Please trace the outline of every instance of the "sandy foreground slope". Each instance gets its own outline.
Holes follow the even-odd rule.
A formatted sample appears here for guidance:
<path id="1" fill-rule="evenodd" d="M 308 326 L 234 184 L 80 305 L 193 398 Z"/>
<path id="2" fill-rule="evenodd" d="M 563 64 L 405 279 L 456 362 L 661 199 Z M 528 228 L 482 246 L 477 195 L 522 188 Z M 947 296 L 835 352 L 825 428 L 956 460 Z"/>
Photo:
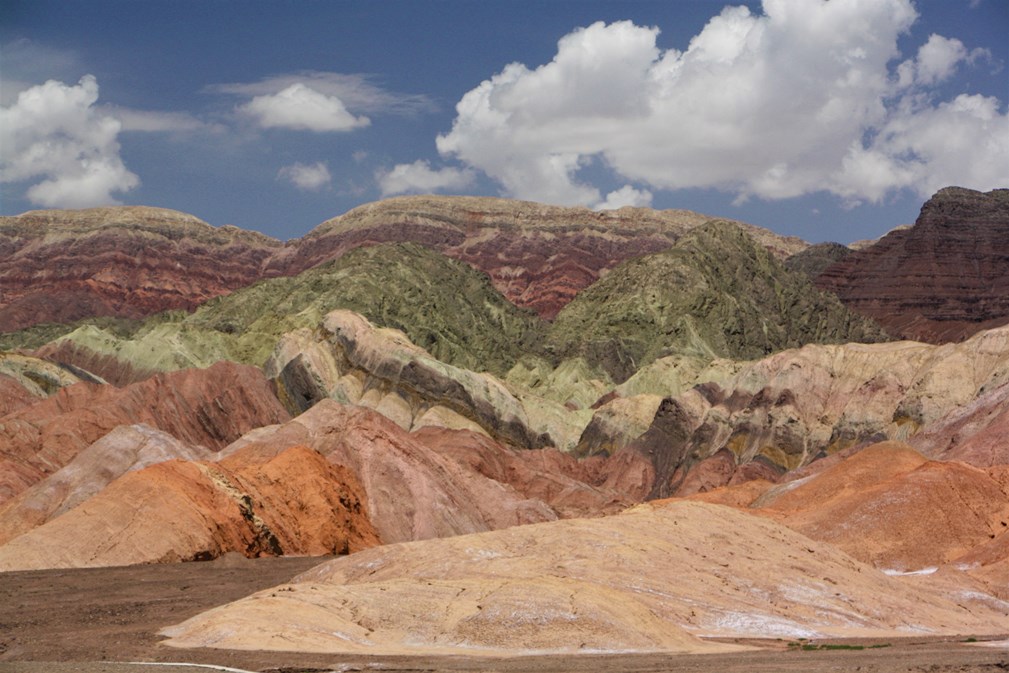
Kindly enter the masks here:
<path id="1" fill-rule="evenodd" d="M 986 595 L 948 595 L 927 585 L 887 576 L 828 545 L 813 541 L 774 522 L 726 507 L 697 502 L 673 501 L 640 506 L 612 517 L 558 521 L 478 534 L 379 547 L 321 565 L 288 583 L 207 612 L 165 630 L 169 646 L 330 653 L 513 655 L 518 653 L 655 652 L 699 653 L 731 650 L 735 646 L 704 640 L 700 636 L 775 638 L 874 637 L 1009 633 L 1009 605 Z"/>
<path id="2" fill-rule="evenodd" d="M 676 673 L 774 671 L 778 673 L 811 673 L 860 670 L 878 673 L 997 673 L 1009 665 L 1009 649 L 989 643 L 968 644 L 962 636 L 949 639 L 922 637 L 848 641 L 864 650 L 798 650 L 782 640 L 764 640 L 758 644 L 764 649 L 712 654 L 643 653 L 535 655 L 509 657 L 449 656 L 342 655 L 201 648 L 186 650 L 161 645 L 157 629 L 253 591 L 282 582 L 324 560 L 316 558 L 266 558 L 249 560 L 230 555 L 212 562 L 5 573 L 0 579 L 0 673 L 199 673 L 210 669 L 190 666 L 167 666 L 165 662 L 182 662 L 252 671 L 409 671 L 485 673 L 579 673 L 588 670 L 598 673 Z M 120 664 L 115 661 L 156 662 L 157 666 Z"/>

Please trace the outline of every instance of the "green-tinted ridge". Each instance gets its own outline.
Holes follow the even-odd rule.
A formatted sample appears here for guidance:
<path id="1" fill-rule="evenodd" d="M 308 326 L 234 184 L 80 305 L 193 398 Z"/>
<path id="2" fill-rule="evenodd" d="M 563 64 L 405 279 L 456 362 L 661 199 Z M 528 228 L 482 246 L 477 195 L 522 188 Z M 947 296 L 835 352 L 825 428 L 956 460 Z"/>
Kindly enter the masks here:
<path id="1" fill-rule="evenodd" d="M 581 357 L 604 368 L 618 383 L 659 357 L 676 354 L 743 359 L 756 359 L 772 352 L 809 343 L 870 342 L 886 339 L 878 325 L 846 310 L 835 296 L 817 290 L 803 274 L 789 271 L 738 227 L 728 222 L 713 221 L 688 233 L 668 250 L 625 262 L 578 295 L 558 316 L 550 329 L 549 344 L 556 358 Z"/>

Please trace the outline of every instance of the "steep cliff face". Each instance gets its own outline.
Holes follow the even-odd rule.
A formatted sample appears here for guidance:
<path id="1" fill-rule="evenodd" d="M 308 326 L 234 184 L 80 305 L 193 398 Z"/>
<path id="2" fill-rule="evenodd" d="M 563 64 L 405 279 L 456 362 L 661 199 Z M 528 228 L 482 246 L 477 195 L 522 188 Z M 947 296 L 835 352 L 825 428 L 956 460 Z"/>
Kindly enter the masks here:
<path id="1" fill-rule="evenodd" d="M 892 232 L 870 247 L 855 252 L 825 270 L 817 279 L 817 285 L 838 295 L 849 308 L 878 320 L 893 336 L 935 343 L 961 340 L 981 330 L 1009 322 L 1009 189 L 998 189 L 986 193 L 950 186 L 939 191 L 924 205 L 914 227 Z"/>
<path id="2" fill-rule="evenodd" d="M 579 291 L 595 282 L 604 272 L 624 260 L 665 249 L 686 232 L 711 219 L 707 216 L 689 211 L 628 208 L 598 213 L 584 208 L 568 208 L 504 199 L 475 197 L 413 196 L 395 198 L 364 205 L 318 226 L 302 240 L 292 242 L 270 262 L 270 272 L 291 275 L 338 256 L 355 247 L 386 242 L 414 242 L 465 262 L 489 275 L 495 287 L 514 304 L 533 309 L 543 318 L 552 319 Z M 771 252 L 783 258 L 807 247 L 800 239 L 783 237 L 750 225 L 745 225 Z"/>
<path id="3" fill-rule="evenodd" d="M 0 217 L 0 332 L 7 332 L 49 322 L 63 323 L 93 316 L 140 317 L 168 309 L 191 309 L 210 298 L 246 285 L 261 277 L 262 266 L 281 243 L 261 234 L 230 227 L 215 228 L 190 215 L 163 209 L 144 207 L 112 207 L 77 210 L 32 211 L 15 217 Z"/>

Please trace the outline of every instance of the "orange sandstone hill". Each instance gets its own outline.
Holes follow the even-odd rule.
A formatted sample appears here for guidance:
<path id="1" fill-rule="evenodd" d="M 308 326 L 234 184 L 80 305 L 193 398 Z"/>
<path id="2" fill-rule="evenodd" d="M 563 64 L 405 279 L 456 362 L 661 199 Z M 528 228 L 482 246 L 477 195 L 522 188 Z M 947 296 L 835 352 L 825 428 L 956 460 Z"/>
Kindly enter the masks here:
<path id="1" fill-rule="evenodd" d="M 252 431 L 222 451 L 222 456 L 237 451 L 269 457 L 288 446 L 303 445 L 314 449 L 331 461 L 347 467 L 364 489 L 370 518 L 384 543 L 458 535 L 556 519 L 563 515 L 596 515 L 620 510 L 634 502 L 613 489 L 591 484 L 599 468 L 581 467 L 554 449 L 527 451 L 513 449 L 474 432 L 429 428 L 410 434 L 385 417 L 364 407 L 343 405 L 327 398 L 286 424 Z"/>
<path id="2" fill-rule="evenodd" d="M 46 568 L 98 566 L 211 559 L 229 552 L 239 552 L 247 556 L 345 554 L 378 544 L 378 538 L 369 520 L 359 485 L 345 468 L 328 463 L 319 453 L 303 447 L 293 447 L 265 460 L 237 452 L 221 463 L 171 460 L 125 474 L 94 496 L 56 518 L 0 546 L 0 571 Z"/>

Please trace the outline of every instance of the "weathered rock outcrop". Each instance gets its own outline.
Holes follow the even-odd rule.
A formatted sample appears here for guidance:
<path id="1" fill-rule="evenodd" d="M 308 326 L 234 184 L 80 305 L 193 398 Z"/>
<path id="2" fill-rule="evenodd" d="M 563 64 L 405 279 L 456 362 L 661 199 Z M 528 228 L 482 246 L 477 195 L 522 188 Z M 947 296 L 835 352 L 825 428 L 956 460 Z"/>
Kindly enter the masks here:
<path id="1" fill-rule="evenodd" d="M 261 367 L 283 334 L 300 327 L 316 327 L 323 316 L 335 309 L 354 310 L 378 325 L 404 330 L 412 340 L 428 349 L 435 357 L 456 366 L 503 375 L 523 353 L 540 350 L 546 325 L 531 311 L 516 308 L 494 289 L 485 275 L 464 264 L 414 244 L 388 244 L 355 249 L 334 260 L 290 277 L 268 279 L 208 302 L 191 315 L 157 316 L 125 336 L 93 325 L 83 325 L 38 349 L 35 354 L 90 370 L 120 385 L 145 378 L 155 372 L 188 367 L 204 367 L 224 358 Z"/>
<path id="2" fill-rule="evenodd" d="M 512 445 L 524 448 L 541 448 L 554 443 L 549 435 L 533 427 L 522 403 L 496 378 L 451 366 L 436 359 L 396 330 L 375 327 L 364 318 L 352 312 L 339 310 L 327 315 L 317 331 L 299 330 L 284 336 L 266 367 L 267 376 L 275 380 L 281 399 L 294 414 L 326 398 L 375 409 L 408 430 L 430 425 L 475 429 Z"/>
<path id="3" fill-rule="evenodd" d="M 389 242 L 415 242 L 467 263 L 489 275 L 495 287 L 514 304 L 534 309 L 540 316 L 551 320 L 574 296 L 619 262 L 666 248 L 687 231 L 711 218 L 691 211 L 632 208 L 600 212 L 488 197 L 409 196 L 389 199 L 359 207 L 320 225 L 299 241 L 293 241 L 271 261 L 270 269 L 289 276 L 338 256 L 353 247 Z M 743 225 L 781 259 L 807 246 L 800 239 L 783 237 L 751 225 Z"/>
<path id="4" fill-rule="evenodd" d="M 236 551 L 250 557 L 287 554 L 311 555 L 344 554 L 378 544 L 378 539 L 369 521 L 359 485 L 345 468 L 328 463 L 319 453 L 303 447 L 292 447 L 266 460 L 235 453 L 219 463 L 172 460 L 124 474 L 91 499 L 0 547 L 0 571 L 25 569 L 102 566 L 212 559 L 225 553 Z"/>
<path id="5" fill-rule="evenodd" d="M 15 217 L 0 217 L 0 332 L 9 332 L 45 322 L 62 323 L 93 316 L 139 317 L 174 308 L 191 309 L 207 299 L 249 284 L 261 276 L 263 266 L 281 242 L 260 234 L 231 227 L 215 228 L 190 215 L 165 209 L 142 207 L 112 207 L 80 210 L 31 211 Z"/>
<path id="6" fill-rule="evenodd" d="M 971 402 L 955 409 L 908 440 L 916 449 L 927 455 L 944 460 L 959 460 L 978 467 L 1009 465 L 1009 383 L 1004 383 L 989 390 L 984 390 Z"/>
<path id="7" fill-rule="evenodd" d="M 188 443 L 218 450 L 251 429 L 290 418 L 259 369 L 222 361 L 207 370 L 186 370 L 164 374 L 124 388 L 82 382 L 63 388 L 50 397 L 0 418 L 0 504 L 67 464 L 81 451 L 118 426 L 145 423 Z"/>
<path id="8" fill-rule="evenodd" d="M 61 388 L 86 380 L 98 383 L 102 381 L 85 372 L 65 366 L 58 365 L 41 359 L 20 354 L 0 351 L 0 417 L 36 402 L 54 393 Z"/>
<path id="9" fill-rule="evenodd" d="M 893 231 L 875 244 L 852 254 L 824 271 L 816 281 L 818 286 L 835 293 L 849 308 L 879 321 L 893 336 L 935 343 L 961 340 L 982 330 L 1009 322 L 1009 189 L 999 189 L 984 193 L 951 186 L 939 191 L 924 205 L 914 227 Z"/>
<path id="10" fill-rule="evenodd" d="M 95 383 L 104 383 L 101 379 L 75 369 L 55 364 L 42 359 L 15 353 L 0 352 L 0 373 L 16 382 L 34 398 L 42 399 L 67 386 L 84 381 Z"/>
<path id="11" fill-rule="evenodd" d="M 665 497 L 678 492 L 689 469 L 723 449 L 729 449 L 738 467 L 757 459 L 784 470 L 793 470 L 819 457 L 888 438 L 916 442 L 915 436 L 929 427 L 972 428 L 991 427 L 993 440 L 976 440 L 990 449 L 975 451 L 965 430 L 959 434 L 952 449 L 939 430 L 922 435 L 921 449 L 932 455 L 977 461 L 980 467 L 993 464 L 992 450 L 1001 455 L 1001 449 L 991 446 L 1001 427 L 1000 406 L 983 403 L 1001 399 L 996 391 L 1009 382 L 1009 328 L 999 328 L 980 333 L 966 342 L 936 346 L 912 342 L 879 344 L 811 345 L 779 353 L 746 365 L 722 383 L 703 383 L 680 395 L 663 399 L 648 430 L 630 443 L 630 449 L 650 458 L 656 479 L 648 497 Z"/>
<path id="12" fill-rule="evenodd" d="M 778 350 L 810 343 L 835 343 L 884 340 L 885 335 L 874 323 L 845 309 L 835 297 L 817 290 L 803 274 L 789 271 L 736 224 L 722 221 L 708 223 L 692 230 L 667 250 L 625 262 L 581 293 L 560 312 L 550 329 L 549 344 L 560 358 L 579 356 L 605 370 L 614 381 L 622 382 L 651 361 L 670 355 L 753 359 Z"/>
<path id="13" fill-rule="evenodd" d="M 447 457 L 478 474 L 511 487 L 524 497 L 546 503 L 563 518 L 591 517 L 616 513 L 634 504 L 617 482 L 619 466 L 605 461 L 579 461 L 572 456 L 552 448 L 533 450 L 517 450 L 504 446 L 481 434 L 465 430 L 452 430 L 434 427 L 425 427 L 411 434 L 415 439 L 440 455 Z"/>
<path id="14" fill-rule="evenodd" d="M 37 401 L 38 398 L 32 395 L 27 388 L 20 384 L 17 380 L 10 376 L 5 374 L 0 374 L 0 417 L 13 411 Z"/>
<path id="15" fill-rule="evenodd" d="M 827 545 L 812 540 L 769 520 L 724 507 L 680 501 L 640 506 L 614 517 L 558 521 L 473 535 L 380 547 L 321 565 L 287 584 L 215 609 L 165 630 L 170 646 L 326 652 L 516 654 L 544 651 L 567 653 L 582 651 L 715 651 L 727 647 L 696 636 L 747 637 L 893 637 L 899 634 L 996 634 L 1009 630 L 1009 619 L 989 595 L 946 597 L 941 591 L 889 577 Z"/>

